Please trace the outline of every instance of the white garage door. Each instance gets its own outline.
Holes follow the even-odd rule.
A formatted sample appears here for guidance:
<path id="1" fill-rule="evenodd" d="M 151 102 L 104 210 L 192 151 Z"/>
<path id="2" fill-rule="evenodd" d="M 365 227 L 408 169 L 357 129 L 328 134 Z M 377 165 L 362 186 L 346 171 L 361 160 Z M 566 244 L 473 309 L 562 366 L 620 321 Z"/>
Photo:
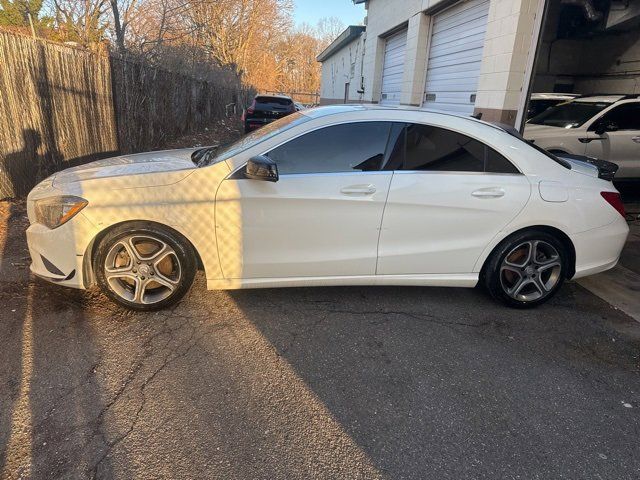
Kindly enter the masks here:
<path id="1" fill-rule="evenodd" d="M 473 114 L 475 99 L 481 65 L 483 48 L 489 8 L 489 0 L 469 0 L 456 5 L 434 16 L 427 70 L 424 107 L 458 113 Z"/>
<path id="2" fill-rule="evenodd" d="M 381 98 L 380 103 L 390 105 L 399 104 L 402 84 L 407 36 L 407 29 L 405 29 L 387 38 L 385 48 L 385 53 L 382 79 Z"/>

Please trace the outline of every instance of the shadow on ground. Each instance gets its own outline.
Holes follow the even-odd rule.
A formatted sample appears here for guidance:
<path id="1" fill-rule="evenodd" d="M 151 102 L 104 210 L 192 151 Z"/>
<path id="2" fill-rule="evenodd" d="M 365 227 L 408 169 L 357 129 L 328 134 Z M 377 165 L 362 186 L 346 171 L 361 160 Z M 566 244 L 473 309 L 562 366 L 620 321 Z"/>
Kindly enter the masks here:
<path id="1" fill-rule="evenodd" d="M 536 310 L 516 311 L 495 304 L 477 290 L 422 288 L 330 288 L 205 292 L 202 274 L 186 299 L 173 310 L 139 315 L 116 308 L 96 291 L 74 292 L 34 280 L 27 273 L 23 238 L 14 232 L 5 239 L 0 284 L 3 347 L 0 351 L 0 470 L 6 477 L 59 478 L 450 478 L 636 478 L 640 465 L 639 325 L 576 285 L 567 285 L 552 302 Z M 11 213 L 15 232 L 24 228 L 24 208 L 19 206 Z"/>

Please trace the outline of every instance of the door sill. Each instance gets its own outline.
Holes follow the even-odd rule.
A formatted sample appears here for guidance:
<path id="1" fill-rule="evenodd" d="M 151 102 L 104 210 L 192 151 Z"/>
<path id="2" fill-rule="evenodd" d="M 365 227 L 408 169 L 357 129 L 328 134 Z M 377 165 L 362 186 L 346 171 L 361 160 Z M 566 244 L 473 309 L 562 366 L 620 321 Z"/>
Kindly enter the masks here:
<path id="1" fill-rule="evenodd" d="M 208 290 L 229 290 L 234 289 L 257 288 L 301 287 L 318 286 L 357 286 L 361 285 L 414 286 L 461 287 L 475 287 L 478 281 L 478 273 L 466 273 L 464 274 L 436 274 L 383 275 L 347 276 L 301 277 L 234 279 L 207 279 L 207 286 Z"/>

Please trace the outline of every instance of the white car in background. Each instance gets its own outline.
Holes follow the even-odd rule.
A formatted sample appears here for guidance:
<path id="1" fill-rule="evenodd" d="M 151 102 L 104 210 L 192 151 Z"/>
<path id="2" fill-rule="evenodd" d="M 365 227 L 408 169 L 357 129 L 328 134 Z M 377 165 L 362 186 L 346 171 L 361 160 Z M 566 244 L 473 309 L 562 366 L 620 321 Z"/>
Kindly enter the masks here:
<path id="1" fill-rule="evenodd" d="M 527 111 L 527 120 L 534 117 L 548 109 L 561 103 L 573 100 L 579 97 L 579 94 L 565 93 L 533 93 L 530 98 Z"/>
<path id="2" fill-rule="evenodd" d="M 27 239 L 32 259 L 31 270 L 40 277 L 68 287 L 86 288 L 95 283 L 114 301 L 134 310 L 160 309 L 179 300 L 189 290 L 199 265 L 204 269 L 209 289 L 344 285 L 484 286 L 496 298 L 510 306 L 527 307 L 543 303 L 559 290 L 564 280 L 601 272 L 615 266 L 629 231 L 619 193 L 597 167 L 584 162 L 559 160 L 507 130 L 472 118 L 419 110 L 349 105 L 303 110 L 271 123 L 227 147 L 165 151 L 119 157 L 65 170 L 43 181 L 29 193 Z"/>
<path id="3" fill-rule="evenodd" d="M 612 162 L 618 165 L 619 169 L 615 179 L 640 179 L 640 98 L 636 95 L 604 95 L 578 98 L 567 103 L 563 103 L 544 111 L 527 122 L 524 131 L 524 138 L 534 141 L 536 145 L 558 155 L 566 154 L 583 155 Z"/>

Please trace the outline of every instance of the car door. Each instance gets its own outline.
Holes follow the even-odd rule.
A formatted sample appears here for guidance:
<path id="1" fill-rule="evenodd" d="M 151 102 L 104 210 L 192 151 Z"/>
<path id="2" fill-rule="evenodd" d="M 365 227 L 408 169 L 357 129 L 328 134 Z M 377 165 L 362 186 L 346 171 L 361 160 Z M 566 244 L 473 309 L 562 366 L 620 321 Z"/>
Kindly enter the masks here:
<path id="1" fill-rule="evenodd" d="M 375 275 L 379 229 L 392 172 L 380 170 L 383 161 L 391 122 L 356 122 L 324 127 L 290 140 L 266 153 L 278 165 L 279 181 L 273 182 L 246 179 L 241 170 L 223 181 L 216 195 L 216 233 L 222 272 L 227 279 L 344 276 Z"/>
<path id="2" fill-rule="evenodd" d="M 620 167 L 615 178 L 640 178 L 640 102 L 635 101 L 621 104 L 608 111 L 597 121 L 593 123 L 589 130 L 587 138 L 586 155 L 616 163 Z M 599 124 L 609 128 L 601 136 L 594 132 Z"/>
<path id="3" fill-rule="evenodd" d="M 521 211 L 530 196 L 531 186 L 528 180 L 502 155 L 479 141 L 453 131 L 433 126 L 410 124 L 398 133 L 394 150 L 385 168 L 396 170 L 391 183 L 381 231 L 377 271 L 379 275 L 471 273 L 478 258 L 493 237 Z"/>

